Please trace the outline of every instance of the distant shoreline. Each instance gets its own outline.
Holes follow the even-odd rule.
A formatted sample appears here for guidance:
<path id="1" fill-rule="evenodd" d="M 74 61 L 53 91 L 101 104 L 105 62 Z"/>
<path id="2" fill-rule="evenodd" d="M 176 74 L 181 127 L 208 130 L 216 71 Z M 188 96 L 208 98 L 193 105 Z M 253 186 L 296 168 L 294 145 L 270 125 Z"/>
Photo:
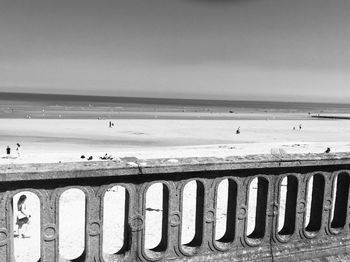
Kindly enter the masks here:
<path id="1" fill-rule="evenodd" d="M 230 107 L 264 108 L 275 109 L 286 108 L 301 108 L 305 109 L 310 108 L 345 108 L 350 109 L 350 103 L 331 103 L 309 102 L 295 102 L 277 101 L 243 100 L 223 100 L 189 99 L 167 98 L 134 97 L 110 96 L 73 95 L 59 94 L 28 93 L 0 92 L 0 102 L 5 100 L 22 101 L 55 101 L 78 102 L 114 103 L 138 104 L 159 105 L 197 106 L 207 106 Z"/>

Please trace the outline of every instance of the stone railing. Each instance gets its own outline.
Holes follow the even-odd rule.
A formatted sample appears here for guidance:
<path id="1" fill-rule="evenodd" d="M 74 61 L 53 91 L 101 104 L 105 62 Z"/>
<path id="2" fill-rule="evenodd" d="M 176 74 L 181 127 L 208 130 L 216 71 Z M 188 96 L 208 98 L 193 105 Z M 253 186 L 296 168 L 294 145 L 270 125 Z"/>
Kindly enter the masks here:
<path id="1" fill-rule="evenodd" d="M 7 165 L 0 166 L 0 261 L 15 261 L 13 254 L 14 248 L 12 198 L 22 191 L 29 191 L 37 195 L 41 204 L 40 237 L 41 261 L 66 261 L 59 256 L 59 217 L 58 199 L 63 192 L 71 188 L 77 188 L 83 191 L 86 197 L 85 250 L 81 256 L 73 261 L 252 261 L 296 261 L 329 257 L 341 262 L 349 259 L 346 254 L 350 251 L 349 212 L 350 154 L 309 154 L 284 156 L 260 155 L 220 159 L 212 158 L 190 158 L 174 160 L 166 159 L 128 162 L 124 161 L 64 163 L 54 164 Z M 103 231 L 103 197 L 106 191 L 116 185 L 124 187 L 128 195 L 126 203 L 124 243 L 123 248 L 115 254 L 103 255 L 102 249 Z M 151 249 L 145 249 L 145 195 L 148 188 L 155 183 L 162 183 L 164 187 L 162 236 L 158 246 Z M 183 191 L 185 185 L 194 179 L 197 183 L 195 233 L 191 243 L 181 244 L 181 238 Z M 227 215 L 225 234 L 219 239 L 215 239 L 217 196 L 219 182 L 228 179 L 228 192 Z M 250 183 L 257 177 L 257 197 L 254 230 L 247 235 Z M 285 209 L 283 217 L 283 227 L 279 230 L 278 225 L 282 180 L 286 181 Z M 307 206 L 310 206 L 309 217 L 306 218 Z M 308 187 L 311 177 L 312 185 Z"/>

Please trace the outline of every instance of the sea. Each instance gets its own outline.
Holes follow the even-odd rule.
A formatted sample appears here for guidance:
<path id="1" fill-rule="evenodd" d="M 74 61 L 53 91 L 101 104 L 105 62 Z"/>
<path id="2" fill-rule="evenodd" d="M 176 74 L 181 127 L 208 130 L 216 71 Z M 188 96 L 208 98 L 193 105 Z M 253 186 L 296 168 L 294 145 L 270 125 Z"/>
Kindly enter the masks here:
<path id="1" fill-rule="evenodd" d="M 293 102 L 267 101 L 220 100 L 186 99 L 133 97 L 97 96 L 75 95 L 51 94 L 18 93 L 0 92 L 0 118 L 55 119 L 168 119 L 229 119 L 257 117 L 267 118 L 272 116 L 275 118 L 297 115 L 299 119 L 301 116 L 308 117 L 319 114 L 350 114 L 350 104 Z"/>

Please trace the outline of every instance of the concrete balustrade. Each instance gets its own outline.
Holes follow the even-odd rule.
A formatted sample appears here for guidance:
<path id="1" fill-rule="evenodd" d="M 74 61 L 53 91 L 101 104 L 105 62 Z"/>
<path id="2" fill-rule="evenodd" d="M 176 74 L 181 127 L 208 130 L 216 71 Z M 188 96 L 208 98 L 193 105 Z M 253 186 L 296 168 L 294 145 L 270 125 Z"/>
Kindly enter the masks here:
<path id="1" fill-rule="evenodd" d="M 89 162 L 0 166 L 0 262 L 15 261 L 14 252 L 13 198 L 20 192 L 30 192 L 35 194 L 40 202 L 40 262 L 85 261 L 239 261 L 297 261 L 320 258 L 339 259 L 343 260 L 350 259 L 347 255 L 350 249 L 349 217 L 350 211 L 349 191 L 350 181 L 350 154 L 322 154 L 290 155 L 278 157 L 270 155 L 258 155 L 220 159 L 216 158 L 189 158 L 169 161 L 165 159 L 138 161 L 137 165 L 126 162 Z M 60 198 L 70 189 L 78 189 L 85 198 L 85 230 L 84 249 L 78 258 L 70 260 L 60 253 L 60 220 L 68 218 L 60 218 Z M 103 253 L 105 244 L 104 229 L 105 199 L 110 197 L 107 192 L 117 188 L 122 191 L 121 196 L 123 216 L 115 221 L 123 222 L 120 239 L 114 253 Z M 153 246 L 147 245 L 145 232 L 150 230 L 146 220 L 150 217 L 146 200 L 152 188 L 158 188 L 161 205 L 161 212 L 157 218 L 160 225 L 159 236 Z M 184 204 L 186 185 L 194 180 L 195 186 L 195 213 L 190 217 L 194 232 L 188 239 L 182 235 L 186 233 L 183 219 L 189 216 Z M 224 223 L 218 223 L 218 216 L 223 213 Z M 226 196 L 220 196 L 221 192 L 225 192 Z"/>

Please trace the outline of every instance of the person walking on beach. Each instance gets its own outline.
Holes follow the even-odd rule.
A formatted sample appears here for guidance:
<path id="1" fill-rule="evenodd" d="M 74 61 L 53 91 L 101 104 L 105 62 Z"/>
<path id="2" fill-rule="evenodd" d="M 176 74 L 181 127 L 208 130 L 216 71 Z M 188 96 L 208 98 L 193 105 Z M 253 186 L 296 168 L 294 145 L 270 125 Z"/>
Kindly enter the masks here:
<path id="1" fill-rule="evenodd" d="M 240 134 L 240 127 L 238 127 L 237 131 L 236 129 L 236 134 Z"/>
<path id="2" fill-rule="evenodd" d="M 18 236 L 20 236 L 23 238 L 27 238 L 31 237 L 28 235 L 26 235 L 31 216 L 27 208 L 26 203 L 27 198 L 25 194 L 21 195 L 17 203 L 17 217 L 16 224 L 18 227 L 18 232 L 17 230 Z"/>
<path id="3" fill-rule="evenodd" d="M 11 153 L 11 148 L 8 146 L 7 145 L 6 151 L 7 157 L 9 157 Z"/>
<path id="4" fill-rule="evenodd" d="M 17 142 L 17 146 L 16 150 L 18 158 L 20 157 L 20 149 L 21 145 L 18 143 Z"/>
<path id="5" fill-rule="evenodd" d="M 302 128 L 302 125 L 300 123 L 299 128 L 299 132 Z"/>

